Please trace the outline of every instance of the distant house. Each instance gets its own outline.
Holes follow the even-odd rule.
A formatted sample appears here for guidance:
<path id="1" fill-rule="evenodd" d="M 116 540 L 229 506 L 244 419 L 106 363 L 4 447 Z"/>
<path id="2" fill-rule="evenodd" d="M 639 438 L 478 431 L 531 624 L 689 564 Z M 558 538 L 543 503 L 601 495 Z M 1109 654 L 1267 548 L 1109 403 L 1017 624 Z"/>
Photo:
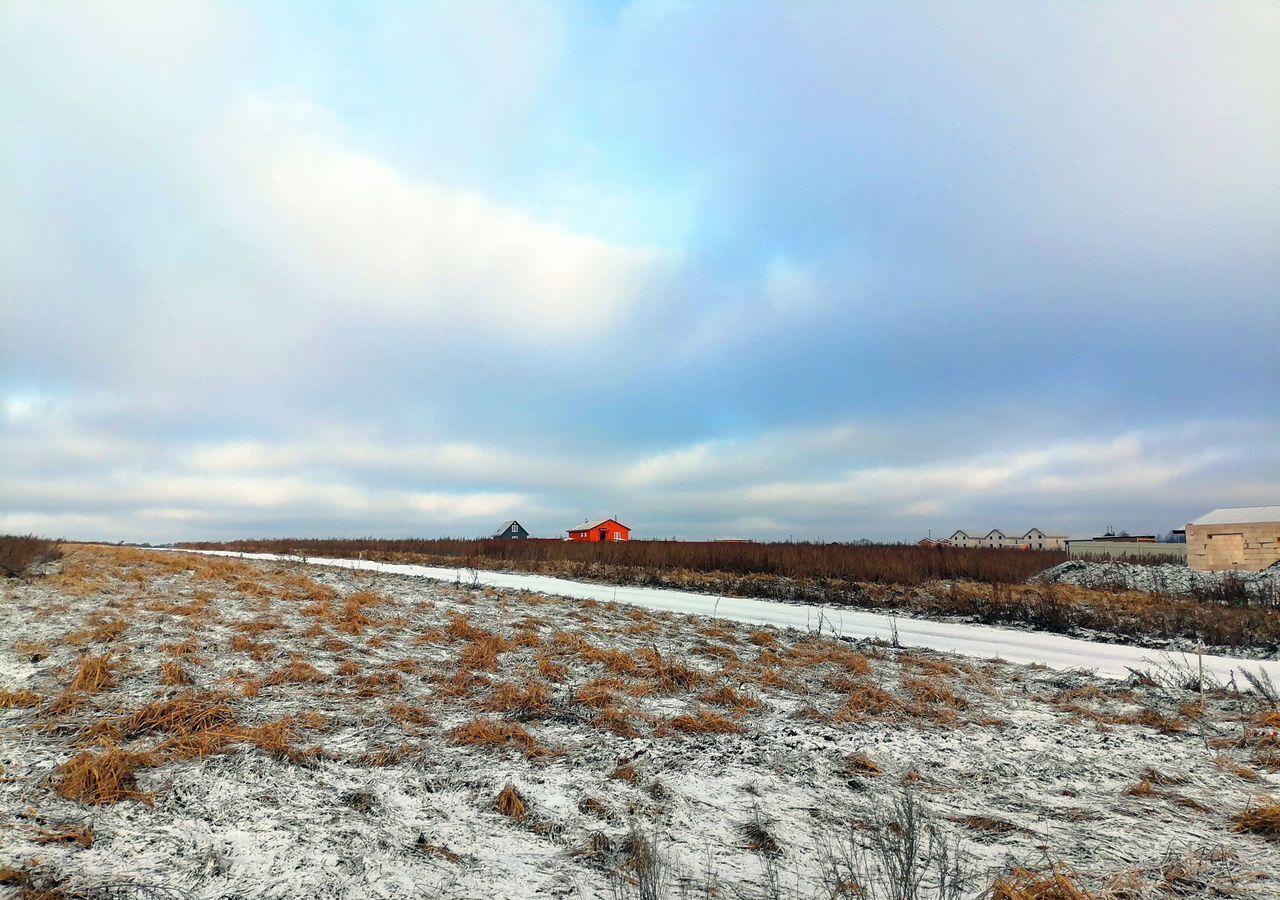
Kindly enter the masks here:
<path id="1" fill-rule="evenodd" d="M 1217 509 L 1198 518 L 1186 526 L 1188 564 L 1194 571 L 1228 570 L 1260 571 L 1280 562 L 1280 506 L 1249 507 Z"/>
<path id="2" fill-rule="evenodd" d="M 939 543 L 950 546 L 963 547 L 1011 548 L 1017 549 L 1056 550 L 1065 549 L 1067 537 L 1065 534 L 1046 532 L 1037 528 L 1032 528 L 1025 532 L 1005 531 L 996 528 L 985 532 L 977 530 L 958 530 Z"/>
<path id="3" fill-rule="evenodd" d="M 495 532 L 491 535 L 491 539 L 514 540 L 528 539 L 529 533 L 517 520 L 512 520 L 505 523 Z"/>
<path id="4" fill-rule="evenodd" d="M 599 521 L 586 521 L 568 531 L 569 540 L 577 542 L 607 542 L 628 541 L 630 537 L 630 528 L 612 518 Z"/>

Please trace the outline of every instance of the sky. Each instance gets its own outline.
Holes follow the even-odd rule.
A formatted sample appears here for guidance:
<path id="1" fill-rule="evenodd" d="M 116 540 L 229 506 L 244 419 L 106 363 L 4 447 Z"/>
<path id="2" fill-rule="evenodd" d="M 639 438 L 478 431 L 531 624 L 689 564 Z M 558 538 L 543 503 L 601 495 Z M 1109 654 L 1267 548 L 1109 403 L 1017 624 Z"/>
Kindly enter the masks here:
<path id="1" fill-rule="evenodd" d="M 155 542 L 281 536 L 475 536 L 515 517 L 537 536 L 556 536 L 586 518 L 616 515 L 640 537 L 909 541 L 962 528 L 1166 532 L 1217 506 L 1280 504 L 1280 6 L 1272 2 L 676 2 L 62 2 L 6 0 L 0 21 L 0 530 L 81 539 Z"/>

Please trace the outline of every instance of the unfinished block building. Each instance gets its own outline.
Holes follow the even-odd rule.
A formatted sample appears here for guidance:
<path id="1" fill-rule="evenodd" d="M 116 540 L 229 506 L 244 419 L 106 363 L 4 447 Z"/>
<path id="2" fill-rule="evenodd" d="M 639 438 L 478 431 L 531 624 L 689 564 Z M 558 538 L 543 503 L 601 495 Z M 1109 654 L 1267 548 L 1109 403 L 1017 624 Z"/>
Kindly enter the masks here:
<path id="1" fill-rule="evenodd" d="M 1202 571 L 1231 570 L 1260 571 L 1280 561 L 1280 506 L 1260 506 L 1256 507 L 1226 508 L 1215 510 L 1188 524 L 1186 531 L 1188 564 L 1193 570 Z"/>

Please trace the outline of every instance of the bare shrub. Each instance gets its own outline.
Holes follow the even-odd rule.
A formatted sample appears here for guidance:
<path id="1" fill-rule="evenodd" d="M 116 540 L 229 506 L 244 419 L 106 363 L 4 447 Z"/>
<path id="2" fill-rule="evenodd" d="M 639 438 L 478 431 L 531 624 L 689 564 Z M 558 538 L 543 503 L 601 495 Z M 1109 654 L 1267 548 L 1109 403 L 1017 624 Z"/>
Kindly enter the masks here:
<path id="1" fill-rule="evenodd" d="M 819 835 L 819 843 L 824 863 L 824 884 L 832 896 L 854 895 L 871 900 L 957 900 L 967 894 L 972 877 L 972 865 L 957 842 L 950 841 L 909 784 L 891 803 L 879 802 L 872 810 L 864 829 L 853 826 L 834 843 Z"/>
<path id="2" fill-rule="evenodd" d="M 668 895 L 673 877 L 672 869 L 664 846 L 659 843 L 656 838 L 637 825 L 633 823 L 622 845 L 625 860 L 614 872 L 611 881 L 612 894 L 615 900 L 664 900 Z"/>
<path id="3" fill-rule="evenodd" d="M 23 577 L 42 564 L 59 560 L 63 555 L 59 542 L 31 535 L 2 535 L 0 539 L 0 576 L 9 577 Z"/>

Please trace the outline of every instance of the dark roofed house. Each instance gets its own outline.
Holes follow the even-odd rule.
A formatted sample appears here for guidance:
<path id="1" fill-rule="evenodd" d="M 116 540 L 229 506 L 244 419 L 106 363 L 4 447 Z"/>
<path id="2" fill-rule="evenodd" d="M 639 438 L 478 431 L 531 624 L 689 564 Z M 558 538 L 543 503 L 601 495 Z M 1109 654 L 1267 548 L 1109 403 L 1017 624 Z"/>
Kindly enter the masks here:
<path id="1" fill-rule="evenodd" d="M 512 520 L 507 522 L 491 536 L 494 539 L 511 540 L 528 539 L 529 533 L 517 520 Z"/>

